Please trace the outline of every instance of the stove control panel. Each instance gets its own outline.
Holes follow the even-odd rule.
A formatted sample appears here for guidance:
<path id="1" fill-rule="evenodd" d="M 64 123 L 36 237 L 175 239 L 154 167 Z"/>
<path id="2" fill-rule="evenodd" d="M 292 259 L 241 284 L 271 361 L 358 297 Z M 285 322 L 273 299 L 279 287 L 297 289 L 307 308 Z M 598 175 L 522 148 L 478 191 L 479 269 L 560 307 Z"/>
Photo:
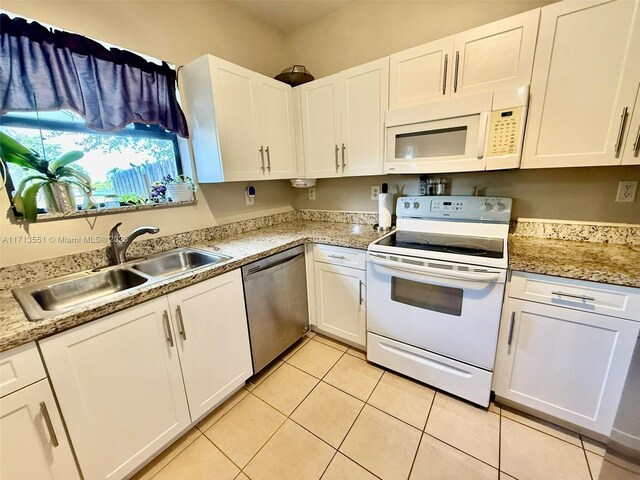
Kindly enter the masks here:
<path id="1" fill-rule="evenodd" d="M 512 201 L 510 198 L 500 197 L 456 196 L 416 196 L 414 197 L 401 197 L 397 199 L 396 212 L 397 217 L 431 219 L 449 219 L 473 221 L 483 221 L 504 223 L 510 221 Z"/>

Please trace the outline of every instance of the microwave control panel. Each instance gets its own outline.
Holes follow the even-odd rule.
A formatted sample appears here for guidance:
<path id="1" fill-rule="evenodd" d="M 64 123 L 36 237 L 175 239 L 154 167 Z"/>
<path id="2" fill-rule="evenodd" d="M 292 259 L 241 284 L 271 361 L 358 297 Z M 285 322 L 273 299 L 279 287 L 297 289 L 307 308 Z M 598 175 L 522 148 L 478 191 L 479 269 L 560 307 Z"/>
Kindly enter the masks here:
<path id="1" fill-rule="evenodd" d="M 487 156 L 491 157 L 518 154 L 520 149 L 523 107 L 517 107 L 509 109 L 492 111 L 491 115 L 489 131 L 489 140 Z"/>

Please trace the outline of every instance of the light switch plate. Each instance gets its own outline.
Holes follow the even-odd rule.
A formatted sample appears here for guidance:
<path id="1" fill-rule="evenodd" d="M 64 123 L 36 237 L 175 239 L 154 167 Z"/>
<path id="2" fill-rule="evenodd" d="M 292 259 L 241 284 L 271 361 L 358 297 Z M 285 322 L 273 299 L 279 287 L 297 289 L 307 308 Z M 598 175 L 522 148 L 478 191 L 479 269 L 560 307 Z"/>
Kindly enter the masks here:
<path id="1" fill-rule="evenodd" d="M 616 202 L 634 202 L 636 197 L 638 182 L 636 181 L 619 181 L 618 188 L 616 198 Z"/>
<path id="2" fill-rule="evenodd" d="M 316 198 L 316 196 L 315 187 L 312 187 L 308 189 L 308 192 L 309 200 L 315 200 Z"/>
<path id="3" fill-rule="evenodd" d="M 371 199 L 372 201 L 376 201 L 380 192 L 380 186 L 371 186 Z"/>

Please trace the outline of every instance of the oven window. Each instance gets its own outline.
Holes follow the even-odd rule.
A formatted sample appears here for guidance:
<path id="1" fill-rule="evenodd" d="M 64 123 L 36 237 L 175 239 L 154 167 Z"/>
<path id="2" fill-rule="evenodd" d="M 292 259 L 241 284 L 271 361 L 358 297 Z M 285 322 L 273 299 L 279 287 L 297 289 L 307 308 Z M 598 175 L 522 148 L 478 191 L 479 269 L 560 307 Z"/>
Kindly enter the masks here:
<path id="1" fill-rule="evenodd" d="M 460 316 L 462 307 L 463 295 L 463 290 L 458 288 L 447 287 L 418 282 L 401 278 L 392 277 L 391 288 L 391 296 L 392 300 L 409 305 L 424 309 L 456 316 Z"/>
<path id="2" fill-rule="evenodd" d="M 395 138 L 395 159 L 401 159 L 425 158 L 434 157 L 445 157 L 465 154 L 467 131 L 467 125 L 453 128 L 437 129 L 419 132 L 402 134 L 397 134 Z"/>

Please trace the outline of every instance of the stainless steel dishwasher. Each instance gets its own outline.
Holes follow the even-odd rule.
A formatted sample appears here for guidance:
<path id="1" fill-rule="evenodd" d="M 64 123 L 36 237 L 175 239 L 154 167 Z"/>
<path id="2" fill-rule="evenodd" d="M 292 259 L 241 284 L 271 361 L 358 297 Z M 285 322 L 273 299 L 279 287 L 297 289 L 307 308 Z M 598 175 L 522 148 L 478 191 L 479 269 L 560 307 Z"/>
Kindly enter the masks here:
<path id="1" fill-rule="evenodd" d="M 309 324 L 304 246 L 299 246 L 244 266 L 242 270 L 252 353 L 254 373 L 259 372 L 309 330 Z"/>

